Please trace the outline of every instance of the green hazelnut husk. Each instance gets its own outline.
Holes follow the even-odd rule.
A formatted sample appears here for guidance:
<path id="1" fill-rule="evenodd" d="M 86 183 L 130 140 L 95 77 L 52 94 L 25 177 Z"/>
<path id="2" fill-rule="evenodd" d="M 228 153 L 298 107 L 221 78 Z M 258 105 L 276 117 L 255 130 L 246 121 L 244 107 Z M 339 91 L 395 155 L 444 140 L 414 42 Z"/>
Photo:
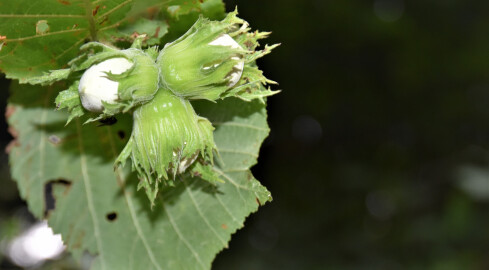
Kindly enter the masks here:
<path id="1" fill-rule="evenodd" d="M 115 164 L 124 164 L 126 158 L 130 157 L 134 168 L 141 179 L 140 186 L 145 189 L 151 201 L 155 199 L 158 189 L 159 182 L 163 181 L 171 185 L 177 174 L 183 173 L 195 162 L 212 163 L 213 157 L 213 152 L 216 148 L 213 138 L 213 127 L 207 119 L 197 115 L 189 101 L 177 96 L 168 89 L 160 88 L 157 93 L 151 101 L 138 107 L 133 114 L 134 121 L 131 137 L 128 143 L 117 160 Z"/>
<path id="2" fill-rule="evenodd" d="M 232 13 L 222 21 L 211 21 L 201 16 L 194 25 L 182 36 L 173 42 L 167 44 L 159 54 L 156 62 L 160 69 L 161 80 L 164 86 L 172 91 L 176 94 L 191 99 L 200 99 L 215 100 L 220 98 L 221 94 L 227 90 L 235 84 L 230 86 L 231 74 L 234 72 L 240 72 L 235 67 L 244 64 L 244 56 L 247 52 L 236 41 L 232 40 L 234 46 L 229 44 L 225 45 L 213 45 L 212 43 L 224 35 L 230 36 L 239 29 L 239 25 L 246 22 L 236 17 L 236 13 Z"/>

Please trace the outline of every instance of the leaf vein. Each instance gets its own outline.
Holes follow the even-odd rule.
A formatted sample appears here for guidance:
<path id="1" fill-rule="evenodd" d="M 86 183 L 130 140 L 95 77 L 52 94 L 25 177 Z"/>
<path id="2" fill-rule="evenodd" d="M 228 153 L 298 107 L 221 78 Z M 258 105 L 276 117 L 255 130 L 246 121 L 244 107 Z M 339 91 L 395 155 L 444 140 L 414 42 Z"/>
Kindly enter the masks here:
<path id="1" fill-rule="evenodd" d="M 232 215 L 232 214 L 222 201 L 220 198 L 220 196 L 216 196 L 216 197 L 218 201 L 220 205 L 221 203 L 221 205 L 225 211 L 232 219 L 236 224 L 241 225 L 235 216 Z"/>
<path id="2" fill-rule="evenodd" d="M 125 190 L 124 192 L 129 208 L 132 221 L 136 229 L 137 233 L 143 244 L 153 265 L 158 269 L 161 270 L 161 268 L 158 264 L 150 247 L 142 231 L 136 216 L 134 207 L 131 199 Z"/>
<path id="3" fill-rule="evenodd" d="M 252 191 L 252 190 L 246 187 L 240 185 L 235 182 L 227 175 L 219 169 L 215 168 L 214 168 L 218 173 L 226 178 L 229 182 L 235 186 L 236 190 L 237 190 L 240 197 L 245 203 L 247 202 L 245 198 L 242 195 L 240 189 L 244 189 L 247 190 Z"/>
<path id="4" fill-rule="evenodd" d="M 62 30 L 48 33 L 41 35 L 37 35 L 24 37 L 11 39 L 5 39 L 5 42 L 16 42 L 28 40 L 38 38 L 49 36 L 57 35 L 62 34 L 75 32 L 79 32 L 87 30 L 86 28 L 80 28 L 78 29 Z"/>
<path id="5" fill-rule="evenodd" d="M 0 18 L 82 18 L 86 17 L 84 15 L 66 14 L 0 14 Z"/>
<path id="6" fill-rule="evenodd" d="M 99 23 L 104 20 L 104 17 L 109 15 L 114 12 L 123 7 L 133 1 L 131 0 L 127 0 L 123 2 L 116 6 L 112 9 L 102 14 L 101 15 L 97 21 Z"/>
<path id="7" fill-rule="evenodd" d="M 200 208 L 195 200 L 195 198 L 190 189 L 187 183 L 183 178 L 182 180 L 183 182 L 187 188 L 187 191 L 191 200 L 199 215 L 204 221 L 209 228 L 217 237 L 222 243 L 224 246 L 228 246 L 227 245 L 226 241 L 221 238 L 221 237 L 210 224 L 208 219 L 204 216 Z"/>
<path id="8" fill-rule="evenodd" d="M 125 186 L 121 183 L 120 183 L 123 188 L 124 197 L 125 197 L 129 210 L 132 222 L 133 223 L 137 233 L 143 244 L 147 252 L 151 262 L 157 269 L 161 270 L 161 268 L 157 262 L 155 257 L 142 231 L 136 216 L 135 210 L 130 195 L 126 190 Z M 111 148 L 114 156 L 117 156 L 116 150 L 114 142 L 114 139 L 112 135 L 112 128 L 109 126 L 107 126 L 108 135 Z M 122 174 L 119 167 L 117 167 L 116 172 L 118 181 L 123 182 L 120 180 Z"/>
<path id="9" fill-rule="evenodd" d="M 98 252 L 101 258 L 102 269 L 106 269 L 105 261 L 103 258 L 103 252 L 98 222 L 94 206 L 93 197 L 91 190 L 90 178 L 88 172 L 84 150 L 82 135 L 80 121 L 77 119 L 76 121 L 79 145 L 80 156 L 82 176 L 85 188 L 87 200 L 88 207 L 91 217 L 94 228 L 94 234 L 97 246 Z"/>
<path id="10" fill-rule="evenodd" d="M 207 268 L 203 263 L 200 258 L 198 254 L 192 247 L 186 239 L 179 230 L 176 225 L 170 213 L 166 208 L 164 204 L 164 201 L 162 201 L 163 207 L 163 209 L 166 215 L 167 215 L 170 222 L 171 226 L 180 239 L 183 244 L 189 249 L 195 258 L 197 262 L 201 265 L 203 269 L 206 269 Z"/>
<path id="11" fill-rule="evenodd" d="M 251 156 L 255 158 L 258 158 L 258 155 L 250 152 L 240 151 L 239 151 L 232 149 L 225 149 L 219 148 L 218 151 L 221 152 L 228 153 L 232 153 L 246 155 Z"/>
<path id="12" fill-rule="evenodd" d="M 219 169 L 215 168 L 215 169 L 219 174 L 223 176 L 237 188 L 239 187 L 241 189 L 247 190 L 254 193 L 254 194 L 257 198 L 259 197 L 256 191 L 249 188 L 245 186 L 243 186 L 237 183 L 230 177 L 222 171 Z M 238 191 L 240 195 L 241 197 L 241 193 Z"/>
<path id="13" fill-rule="evenodd" d="M 258 126 L 247 124 L 240 123 L 234 122 L 212 122 L 213 125 L 220 126 L 232 126 L 246 128 L 253 129 L 261 131 L 267 132 L 271 131 L 267 128 L 263 128 Z"/>
<path id="14" fill-rule="evenodd" d="M 43 191 L 42 185 L 44 180 L 44 166 L 45 144 L 46 136 L 45 132 L 41 132 L 40 140 L 39 145 L 39 167 L 40 165 L 39 172 L 39 178 L 37 182 L 38 184 L 38 190 Z M 41 125 L 44 125 L 46 121 L 47 114 L 47 110 L 43 110 L 42 113 L 40 120 Z M 52 88 L 48 88 L 48 93 L 44 99 L 43 105 L 44 104 L 47 108 L 49 99 L 50 93 L 52 90 Z"/>

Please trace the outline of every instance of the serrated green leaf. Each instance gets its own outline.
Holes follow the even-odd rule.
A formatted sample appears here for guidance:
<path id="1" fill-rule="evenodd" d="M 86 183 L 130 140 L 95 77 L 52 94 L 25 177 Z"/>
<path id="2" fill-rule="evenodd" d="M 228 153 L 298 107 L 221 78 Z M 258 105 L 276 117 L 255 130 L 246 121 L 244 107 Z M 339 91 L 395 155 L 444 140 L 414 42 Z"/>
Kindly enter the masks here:
<path id="1" fill-rule="evenodd" d="M 62 69 L 58 70 L 54 70 L 41 76 L 31 77 L 26 78 L 19 80 L 21 84 L 22 83 L 35 84 L 45 85 L 49 85 L 55 82 L 62 80 L 67 79 L 71 72 L 70 69 Z"/>
<path id="2" fill-rule="evenodd" d="M 221 0 L 193 1 L 171 0 L 167 1 L 153 0 L 115 0 L 111 1 L 103 0 L 38 0 L 34 2 L 30 0 L 0 1 L 0 69 L 8 78 L 24 80 L 34 76 L 41 76 L 45 72 L 66 67 L 67 62 L 77 55 L 79 46 L 88 40 L 113 41 L 118 38 L 114 33 L 118 33 L 117 27 L 129 24 L 125 22 L 135 22 L 143 11 L 146 17 L 151 17 L 160 11 L 167 12 L 170 6 L 179 8 L 173 13 L 179 20 L 162 17 L 150 23 L 143 23 L 149 32 L 154 32 L 153 36 L 149 35 L 151 44 L 157 44 L 156 39 L 163 36 L 166 19 L 170 22 L 170 26 L 175 28 L 173 32 L 178 35 L 192 24 L 201 13 L 212 19 L 221 19 L 224 15 L 224 5 Z M 166 16 L 173 17 L 168 12 Z"/>
<path id="3" fill-rule="evenodd" d="M 248 168 L 256 163 L 260 145 L 269 132 L 266 120 L 265 104 L 255 101 L 246 103 L 232 97 L 217 103 L 205 102 L 194 102 L 197 112 L 211 121 L 216 128 L 214 136 L 222 161 L 215 169 L 225 182 L 212 184 L 190 175 L 184 175 L 175 187 L 164 187 L 152 211 L 143 191 L 135 191 L 139 181 L 125 171 L 113 170 L 114 159 L 122 149 L 129 136 L 132 122 L 130 117 L 119 117 L 116 125 L 99 127 L 93 124 L 83 125 L 79 119 L 64 127 L 68 114 L 54 110 L 51 106 L 57 93 L 66 86 L 55 85 L 46 87 L 13 84 L 9 108 L 13 113 L 8 120 L 17 137 L 10 154 L 13 178 L 17 181 L 21 194 L 36 217 L 42 218 L 45 210 L 44 191 L 47 184 L 52 185 L 57 207 L 48 214 L 48 221 L 56 233 L 61 233 L 68 249 L 78 256 L 87 250 L 96 256 L 91 269 L 210 269 L 212 260 L 219 251 L 226 247 L 232 233 L 242 227 L 245 217 L 271 198 L 269 192 L 255 180 Z"/>
<path id="4" fill-rule="evenodd" d="M 0 50 L 0 68 L 9 78 L 18 79 L 25 79 L 32 76 L 38 76 L 49 70 L 62 68 L 78 53 L 78 49 L 85 40 L 105 39 L 105 32 L 116 27 L 125 19 L 125 15 L 130 9 L 133 0 L 118 0 L 108 1 L 86 0 L 38 0 L 34 1 L 28 0 L 18 0 L 14 1 L 0 1 L 0 36 L 5 37 L 0 41 L 3 45 Z"/>

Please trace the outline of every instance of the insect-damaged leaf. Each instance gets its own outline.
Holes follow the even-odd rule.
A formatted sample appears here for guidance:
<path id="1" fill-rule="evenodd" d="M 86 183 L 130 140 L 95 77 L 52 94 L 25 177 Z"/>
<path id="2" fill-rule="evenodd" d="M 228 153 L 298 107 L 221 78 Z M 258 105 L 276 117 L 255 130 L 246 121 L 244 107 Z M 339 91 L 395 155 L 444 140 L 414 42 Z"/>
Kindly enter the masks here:
<path id="1" fill-rule="evenodd" d="M 61 233 L 68 248 L 78 258 L 85 250 L 97 256 L 91 269 L 209 269 L 216 254 L 228 244 L 231 234 L 243 225 L 245 217 L 271 198 L 269 192 L 254 179 L 249 170 L 256 161 L 260 145 L 268 133 L 265 104 L 256 101 L 247 103 L 231 98 L 216 103 L 202 102 L 196 103 L 196 112 L 212 121 L 216 129 L 214 137 L 221 156 L 215 171 L 225 182 L 212 184 L 186 174 L 178 179 L 175 187 L 164 187 L 152 211 L 144 192 L 135 190 L 139 180 L 126 170 L 113 170 L 114 159 L 124 146 L 131 133 L 132 119 L 127 115 L 118 116 L 115 125 L 98 126 L 94 123 L 82 125 L 78 118 L 65 127 L 69 113 L 54 110 L 55 97 L 61 90 L 69 89 L 60 97 L 73 115 L 79 114 L 79 100 L 73 98 L 77 88 L 62 82 L 46 87 L 13 84 L 9 108 L 11 113 L 9 119 L 10 129 L 17 138 L 10 148 L 10 163 L 21 194 L 36 217 L 42 218 L 46 211 L 45 198 L 46 184 L 50 187 L 56 201 L 54 209 L 49 211 L 46 217 L 56 233 Z M 152 0 L 122 0 L 108 1 L 70 0 L 56 1 L 42 0 L 36 1 L 20 0 L 0 2 L 0 68 L 9 78 L 27 79 L 42 74 L 46 71 L 61 68 L 78 53 L 80 45 L 90 39 L 111 40 L 111 32 L 132 17 L 127 15 L 137 3 L 147 7 Z M 213 18 L 222 18 L 224 9 L 221 0 L 197 1 L 170 0 L 156 3 L 157 13 L 156 23 L 149 23 L 148 31 L 154 31 L 168 19 L 168 29 L 176 36 L 191 25 L 200 13 Z M 43 83 L 54 81 L 67 75 L 62 72 L 43 76 Z M 151 43 L 162 38 L 159 32 Z"/>
<path id="2" fill-rule="evenodd" d="M 104 32 L 117 26 L 130 8 L 132 0 L 97 1 L 77 0 L 66 0 L 62 1 L 42 0 L 33 1 L 27 0 L 17 0 L 15 1 L 1 1 L 0 6 L 0 35 L 6 38 L 0 41 L 3 45 L 0 51 L 0 69 L 10 78 L 21 79 L 41 75 L 42 72 L 63 67 L 78 53 L 78 49 L 86 40 L 104 38 Z"/>
<path id="3" fill-rule="evenodd" d="M 221 0 L 193 1 L 170 0 L 166 1 L 144 0 L 114 0 L 110 1 L 88 0 L 15 0 L 15 1 L 0 1 L 0 70 L 12 79 L 26 79 L 32 76 L 38 76 L 50 70 L 64 68 L 69 60 L 76 56 L 81 45 L 88 40 L 111 41 L 120 37 L 115 34 L 119 26 L 127 27 L 127 23 L 137 21 L 135 17 L 143 9 L 149 17 L 154 16 L 153 11 L 166 11 L 170 6 L 179 7 L 173 15 L 187 14 L 192 11 L 196 13 L 208 11 L 209 15 L 218 14 L 223 14 L 224 10 Z M 139 34 L 148 34 L 150 43 L 155 44 L 166 32 L 166 18 L 161 16 L 148 23 L 144 23 L 145 30 L 139 31 Z M 171 22 L 170 28 L 173 24 L 178 27 L 179 22 Z"/>
<path id="4" fill-rule="evenodd" d="M 49 183 L 53 186 L 53 193 L 56 200 L 55 209 L 49 212 L 48 221 L 56 233 L 60 233 L 68 247 L 77 257 L 86 249 L 97 256 L 91 269 L 209 269 L 216 254 L 226 246 L 232 233 L 242 226 L 246 216 L 270 199 L 269 192 L 254 179 L 249 170 L 250 165 L 255 164 L 260 145 L 268 133 L 265 105 L 257 101 L 248 103 L 232 98 L 217 103 L 199 102 L 195 104 L 198 113 L 212 121 L 216 129 L 214 135 L 222 160 L 216 170 L 225 182 L 212 184 L 197 178 L 186 175 L 178 180 L 175 187 L 164 187 L 152 211 L 143 191 L 136 191 L 137 179 L 124 171 L 113 171 L 113 161 L 126 142 L 131 129 L 131 118 L 122 115 L 114 125 L 98 127 L 95 123 L 82 126 L 79 120 L 73 120 L 68 126 L 64 126 L 68 117 L 66 112 L 54 111 L 52 106 L 56 93 L 68 86 L 62 85 L 43 87 L 13 84 L 9 107 L 13 112 L 8 122 L 18 135 L 16 144 L 11 150 L 10 160 L 13 177 L 17 181 L 21 195 L 27 202 L 31 211 L 40 218 L 44 215 L 44 186 Z M 65 179 L 69 185 L 52 181 L 57 179 Z"/>

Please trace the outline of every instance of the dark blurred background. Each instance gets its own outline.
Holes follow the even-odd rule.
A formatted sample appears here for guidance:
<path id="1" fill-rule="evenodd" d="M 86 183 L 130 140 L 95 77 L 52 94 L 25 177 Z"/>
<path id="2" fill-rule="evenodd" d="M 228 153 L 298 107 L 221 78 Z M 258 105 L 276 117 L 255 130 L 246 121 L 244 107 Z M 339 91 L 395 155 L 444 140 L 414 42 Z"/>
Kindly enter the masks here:
<path id="1" fill-rule="evenodd" d="M 273 53 L 258 61 L 268 77 L 279 82 L 282 93 L 269 99 L 269 118 L 271 133 L 262 148 L 258 164 L 253 169 L 254 174 L 272 193 L 275 200 L 248 218 L 245 228 L 234 235 L 229 248 L 217 256 L 214 269 L 489 269 L 489 15 L 489 1 L 443 0 L 335 0 L 302 1 L 298 0 L 226 0 L 228 12 L 238 6 L 241 17 L 249 21 L 254 29 L 274 31 L 267 43 L 283 43 Z M 25 205 L 15 194 L 15 184 L 9 180 L 6 156 L 1 156 L 0 219 L 25 212 Z M 1 147 L 10 141 L 6 125 L 2 122 Z M 0 94 L 3 108 L 5 103 L 8 81 L 3 79 Z"/>

